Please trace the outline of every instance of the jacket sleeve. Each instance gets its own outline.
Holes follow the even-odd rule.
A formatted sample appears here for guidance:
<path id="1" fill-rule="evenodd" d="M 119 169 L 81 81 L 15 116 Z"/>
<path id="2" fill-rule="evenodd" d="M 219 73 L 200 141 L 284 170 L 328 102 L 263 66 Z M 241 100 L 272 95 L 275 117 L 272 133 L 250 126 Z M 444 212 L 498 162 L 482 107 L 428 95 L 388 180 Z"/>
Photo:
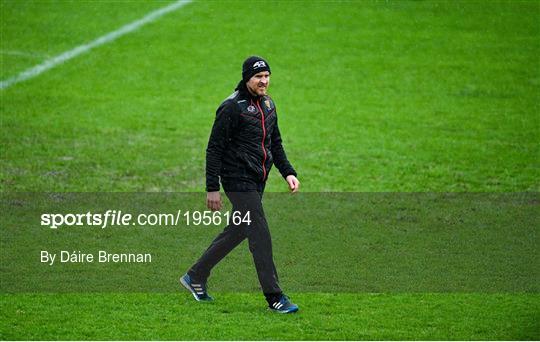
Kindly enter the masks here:
<path id="1" fill-rule="evenodd" d="M 236 112 L 236 103 L 233 101 L 227 101 L 220 106 L 216 112 L 216 117 L 212 129 L 206 151 L 206 191 L 220 191 L 219 176 L 221 168 L 223 152 L 228 145 L 235 130 L 238 124 L 238 116 Z"/>
<path id="2" fill-rule="evenodd" d="M 276 122 L 271 138 L 271 152 L 273 156 L 273 160 L 274 164 L 278 169 L 283 177 L 285 178 L 290 175 L 298 176 L 296 172 L 288 160 L 282 144 L 281 134 L 280 133 L 276 116 Z"/>

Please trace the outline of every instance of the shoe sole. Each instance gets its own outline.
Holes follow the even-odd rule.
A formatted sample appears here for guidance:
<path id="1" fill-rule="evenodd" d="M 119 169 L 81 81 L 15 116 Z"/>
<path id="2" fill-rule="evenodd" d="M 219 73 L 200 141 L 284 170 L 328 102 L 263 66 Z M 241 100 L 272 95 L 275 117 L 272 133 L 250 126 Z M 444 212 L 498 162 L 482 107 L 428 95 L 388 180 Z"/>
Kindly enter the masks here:
<path id="1" fill-rule="evenodd" d="M 274 309 L 268 308 L 270 311 L 281 314 L 286 314 L 295 313 L 299 311 L 299 308 L 296 308 L 289 311 L 282 311 Z"/>

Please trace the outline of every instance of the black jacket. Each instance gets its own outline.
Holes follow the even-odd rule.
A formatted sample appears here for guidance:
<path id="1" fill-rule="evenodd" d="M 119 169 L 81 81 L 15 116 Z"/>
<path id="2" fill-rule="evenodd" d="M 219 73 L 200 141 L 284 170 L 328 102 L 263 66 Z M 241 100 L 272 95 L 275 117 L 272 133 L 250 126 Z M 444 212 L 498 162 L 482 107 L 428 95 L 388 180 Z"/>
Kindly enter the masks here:
<path id="1" fill-rule="evenodd" d="M 273 163 L 284 177 L 297 174 L 287 159 L 283 146 L 278 126 L 277 115 L 274 103 L 269 96 L 253 97 L 241 83 L 234 93 L 225 100 L 218 108 L 206 151 L 206 191 L 216 191 L 220 190 L 219 178 L 225 179 L 252 180 L 256 182 L 265 182 Z"/>

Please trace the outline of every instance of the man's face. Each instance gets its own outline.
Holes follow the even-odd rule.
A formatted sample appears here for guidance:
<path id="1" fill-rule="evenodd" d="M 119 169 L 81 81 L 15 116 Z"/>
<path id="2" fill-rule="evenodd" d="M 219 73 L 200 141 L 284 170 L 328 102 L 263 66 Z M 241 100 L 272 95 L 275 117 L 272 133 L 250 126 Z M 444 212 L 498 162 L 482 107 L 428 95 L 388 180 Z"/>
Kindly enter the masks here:
<path id="1" fill-rule="evenodd" d="M 248 89 L 253 95 L 262 96 L 267 94 L 267 90 L 270 82 L 270 73 L 267 71 L 263 71 L 256 74 L 250 78 L 246 85 Z"/>

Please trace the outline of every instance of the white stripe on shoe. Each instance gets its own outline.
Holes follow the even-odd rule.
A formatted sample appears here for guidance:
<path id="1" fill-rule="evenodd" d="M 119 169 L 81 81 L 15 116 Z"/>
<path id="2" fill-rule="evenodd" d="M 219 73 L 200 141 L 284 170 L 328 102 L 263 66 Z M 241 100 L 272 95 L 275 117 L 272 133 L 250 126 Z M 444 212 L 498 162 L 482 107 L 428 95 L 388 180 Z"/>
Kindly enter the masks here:
<path id="1" fill-rule="evenodd" d="M 189 291 L 190 291 L 193 296 L 194 297 L 196 301 L 200 301 L 199 297 L 198 296 L 184 279 L 182 276 L 180 279 L 180 283 Z"/>

